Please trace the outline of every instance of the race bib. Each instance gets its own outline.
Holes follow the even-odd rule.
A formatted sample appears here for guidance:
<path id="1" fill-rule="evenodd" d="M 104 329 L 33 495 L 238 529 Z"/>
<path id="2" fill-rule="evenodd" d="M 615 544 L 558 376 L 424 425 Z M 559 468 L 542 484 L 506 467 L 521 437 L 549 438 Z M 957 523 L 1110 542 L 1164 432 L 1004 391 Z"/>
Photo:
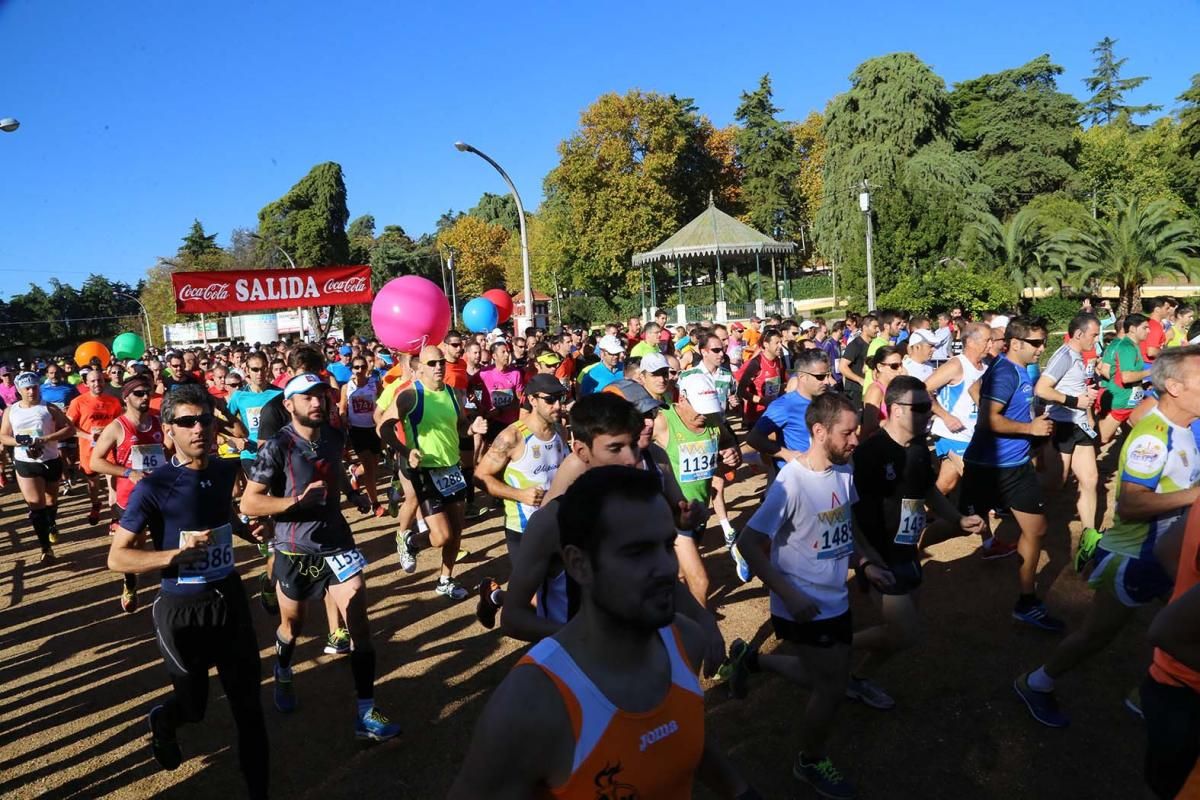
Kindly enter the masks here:
<path id="1" fill-rule="evenodd" d="M 212 530 L 210 537 L 211 542 L 200 558 L 188 564 L 179 566 L 177 582 L 181 584 L 204 584 L 218 581 L 229 575 L 234 569 L 232 542 L 232 529 L 230 523 Z M 181 539 L 185 532 L 180 532 Z"/>
<path id="2" fill-rule="evenodd" d="M 350 397 L 352 413 L 361 414 L 370 413 L 374 411 L 375 405 L 374 399 L 360 396 L 354 396 Z"/>
<path id="3" fill-rule="evenodd" d="M 711 480 L 715 472 L 718 455 L 718 449 L 716 440 L 711 438 L 703 441 L 684 442 L 679 444 L 679 482 L 684 483 L 701 482 Z"/>
<path id="4" fill-rule="evenodd" d="M 493 408 L 497 410 L 507 408 L 515 403 L 515 393 L 511 390 L 494 390 L 491 395 Z"/>
<path id="5" fill-rule="evenodd" d="M 818 522 L 822 527 L 816 543 L 817 560 L 825 560 L 847 557 L 853 552 L 854 546 L 850 511 L 850 507 L 846 505 L 818 514 Z"/>
<path id="6" fill-rule="evenodd" d="M 142 444 L 132 446 L 130 453 L 130 467 L 135 471 L 149 473 L 165 462 L 164 450 L 161 444 Z"/>
<path id="7" fill-rule="evenodd" d="M 926 507 L 923 499 L 902 499 L 899 526 L 893 542 L 900 545 L 917 545 L 920 535 L 926 525 Z"/>
<path id="8" fill-rule="evenodd" d="M 449 497 L 466 489 L 466 483 L 460 467 L 456 465 L 448 468 L 438 468 L 429 470 L 436 489 L 444 497 Z"/>
<path id="9" fill-rule="evenodd" d="M 1136 386 L 1131 389 L 1130 397 L 1126 408 L 1134 408 L 1141 402 L 1144 397 L 1145 393 L 1142 386 Z"/>
<path id="10" fill-rule="evenodd" d="M 344 582 L 363 570 L 368 563 L 365 558 L 356 548 L 348 551 L 334 555 L 325 557 L 326 563 L 339 582 Z"/>
<path id="11" fill-rule="evenodd" d="M 258 407 L 248 408 L 244 410 L 245 415 L 249 432 L 252 436 L 256 435 L 260 425 L 260 418 L 262 407 Z"/>
<path id="12" fill-rule="evenodd" d="M 776 397 L 780 394 L 781 379 L 778 376 L 764 379 L 762 396 L 767 399 L 771 399 Z"/>

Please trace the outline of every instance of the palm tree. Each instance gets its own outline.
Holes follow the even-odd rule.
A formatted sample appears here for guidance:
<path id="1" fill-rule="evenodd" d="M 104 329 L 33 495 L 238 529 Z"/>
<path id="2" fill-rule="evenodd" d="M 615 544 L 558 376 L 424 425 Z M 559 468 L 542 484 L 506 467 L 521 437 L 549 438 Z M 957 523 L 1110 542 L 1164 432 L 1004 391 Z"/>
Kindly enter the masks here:
<path id="1" fill-rule="evenodd" d="M 984 214 L 967 228 L 968 233 L 973 235 L 975 245 L 985 265 L 1002 270 L 1017 286 L 1026 287 L 1057 285 L 1061 287 L 1063 276 L 1047 247 L 1050 241 L 1043 220 L 1036 210 L 1024 207 L 1005 223 L 991 214 Z"/>
<path id="2" fill-rule="evenodd" d="M 1200 227 L 1169 200 L 1146 201 L 1136 198 L 1117 197 L 1113 214 L 1090 224 L 1085 230 L 1066 230 L 1057 238 L 1057 251 L 1074 275 L 1074 284 L 1081 286 L 1089 281 L 1115 284 L 1120 292 L 1119 314 L 1139 309 L 1142 287 L 1161 277 L 1188 280 L 1200 278 Z"/>

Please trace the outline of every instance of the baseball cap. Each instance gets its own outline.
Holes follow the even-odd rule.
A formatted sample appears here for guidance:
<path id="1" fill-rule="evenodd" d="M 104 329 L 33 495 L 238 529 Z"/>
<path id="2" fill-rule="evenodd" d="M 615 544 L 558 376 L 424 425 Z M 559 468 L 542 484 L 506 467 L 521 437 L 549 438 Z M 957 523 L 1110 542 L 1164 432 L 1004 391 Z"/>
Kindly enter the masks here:
<path id="1" fill-rule="evenodd" d="M 0 366 L 0 376 L 5 376 L 10 374 L 10 369 L 6 366 Z"/>
<path id="2" fill-rule="evenodd" d="M 804 320 L 799 323 L 799 328 L 805 331 L 814 329 L 818 327 L 817 324 L 809 320 Z"/>
<path id="3" fill-rule="evenodd" d="M 287 399 L 297 394 L 306 393 L 317 387 L 326 385 L 318 376 L 311 373 L 301 373 L 288 381 L 284 388 L 284 398 Z"/>
<path id="4" fill-rule="evenodd" d="M 536 394 L 540 394 L 558 396 L 565 394 L 566 389 L 559 380 L 550 375 L 544 374 L 536 374 L 524 385 L 524 393 L 526 397 Z"/>
<path id="5" fill-rule="evenodd" d="M 721 405 L 714 381 L 710 376 L 700 371 L 688 373 L 679 380 L 679 389 L 681 397 L 685 397 L 696 412 L 705 415 L 721 413 Z"/>
<path id="6" fill-rule="evenodd" d="M 731 324 L 730 328 L 734 330 L 743 331 L 745 330 L 745 326 L 739 322 L 735 322 Z"/>
<path id="7" fill-rule="evenodd" d="M 348 345 L 344 345 L 339 348 L 338 353 L 342 356 L 348 356 L 352 354 L 352 347 Z"/>
<path id="8" fill-rule="evenodd" d="M 598 340 L 597 345 L 598 349 L 611 354 L 623 355 L 625 351 L 621 341 L 614 335 L 605 335 Z"/>
<path id="9" fill-rule="evenodd" d="M 989 323 L 989 327 L 993 329 L 1006 329 L 1010 321 L 1010 317 L 1003 315 L 995 315 Z"/>
<path id="10" fill-rule="evenodd" d="M 669 365 L 664 355 L 657 352 L 652 352 L 642 357 L 639 367 L 640 372 L 653 373 L 660 370 L 669 369 Z"/>
<path id="11" fill-rule="evenodd" d="M 663 408 L 665 404 L 653 398 L 643 386 L 635 381 L 627 379 L 623 379 L 607 385 L 601 392 L 615 394 L 622 397 L 634 405 L 637 411 L 642 414 Z"/>
<path id="12" fill-rule="evenodd" d="M 919 344 L 923 343 L 931 345 L 936 345 L 936 340 L 932 332 L 926 329 L 920 329 L 910 332 L 908 340 L 910 344 Z"/>
<path id="13" fill-rule="evenodd" d="M 537 358 L 537 362 L 546 366 L 555 366 L 562 363 L 562 358 L 557 353 L 551 352 L 541 354 Z"/>
<path id="14" fill-rule="evenodd" d="M 16 387 L 21 389 L 39 386 L 41 382 L 38 375 L 33 372 L 26 371 L 19 374 L 15 381 Z"/>
<path id="15" fill-rule="evenodd" d="M 752 322 L 761 323 L 762 319 L 759 317 L 755 315 L 750 318 L 751 323 Z"/>

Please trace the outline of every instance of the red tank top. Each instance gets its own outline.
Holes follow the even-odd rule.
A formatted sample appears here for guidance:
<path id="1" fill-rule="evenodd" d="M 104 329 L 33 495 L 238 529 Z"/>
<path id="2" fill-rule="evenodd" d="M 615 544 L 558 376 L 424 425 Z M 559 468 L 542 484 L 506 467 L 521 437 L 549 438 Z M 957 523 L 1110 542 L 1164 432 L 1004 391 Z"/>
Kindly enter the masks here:
<path id="1" fill-rule="evenodd" d="M 163 463 L 163 433 L 160 418 L 152 414 L 148 415 L 150 425 L 146 431 L 138 431 L 125 414 L 116 418 L 123 430 L 123 437 L 114 450 L 115 463 L 119 466 L 129 469 L 139 468 L 147 473 Z M 126 508 L 135 483 L 126 478 L 121 477 L 116 479 L 116 504 L 122 508 Z"/>
<path id="2" fill-rule="evenodd" d="M 550 787 L 541 797 L 562 800 L 594 800 L 598 798 L 654 798 L 658 800 L 684 800 L 692 797 L 693 776 L 702 759 L 705 735 L 703 694 L 694 670 L 689 666 L 679 635 L 672 626 L 658 630 L 671 663 L 671 684 L 661 703 L 651 711 L 634 713 L 615 708 L 554 638 L 547 638 L 538 643 L 517 663 L 538 666 L 554 683 L 570 716 L 575 744 L 571 774 L 561 786 Z"/>

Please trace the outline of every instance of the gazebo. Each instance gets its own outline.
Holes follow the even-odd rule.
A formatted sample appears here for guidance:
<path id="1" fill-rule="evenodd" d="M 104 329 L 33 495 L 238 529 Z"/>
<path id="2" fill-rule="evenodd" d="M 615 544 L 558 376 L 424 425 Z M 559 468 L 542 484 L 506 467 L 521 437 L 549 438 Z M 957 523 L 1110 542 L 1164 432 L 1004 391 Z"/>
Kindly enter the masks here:
<path id="1" fill-rule="evenodd" d="M 761 316 L 765 313 L 761 287 L 761 258 L 765 255 L 771 257 L 771 265 L 774 272 L 774 256 L 789 256 L 797 250 L 794 242 L 780 242 L 739 221 L 716 207 L 710 192 L 708 207 L 699 215 L 654 249 L 633 255 L 631 263 L 645 273 L 648 266 L 650 274 L 650 313 L 654 312 L 657 306 L 654 267 L 661 263 L 674 264 L 678 285 L 677 324 L 686 324 L 686 309 L 683 300 L 683 263 L 711 259 L 715 261 L 714 281 L 716 286 L 715 321 L 725 322 L 728 318 L 728 308 L 724 295 L 724 281 L 721 265 L 721 258 L 754 256 L 755 272 L 757 279 L 755 313 Z M 786 282 L 786 262 L 783 275 Z"/>

